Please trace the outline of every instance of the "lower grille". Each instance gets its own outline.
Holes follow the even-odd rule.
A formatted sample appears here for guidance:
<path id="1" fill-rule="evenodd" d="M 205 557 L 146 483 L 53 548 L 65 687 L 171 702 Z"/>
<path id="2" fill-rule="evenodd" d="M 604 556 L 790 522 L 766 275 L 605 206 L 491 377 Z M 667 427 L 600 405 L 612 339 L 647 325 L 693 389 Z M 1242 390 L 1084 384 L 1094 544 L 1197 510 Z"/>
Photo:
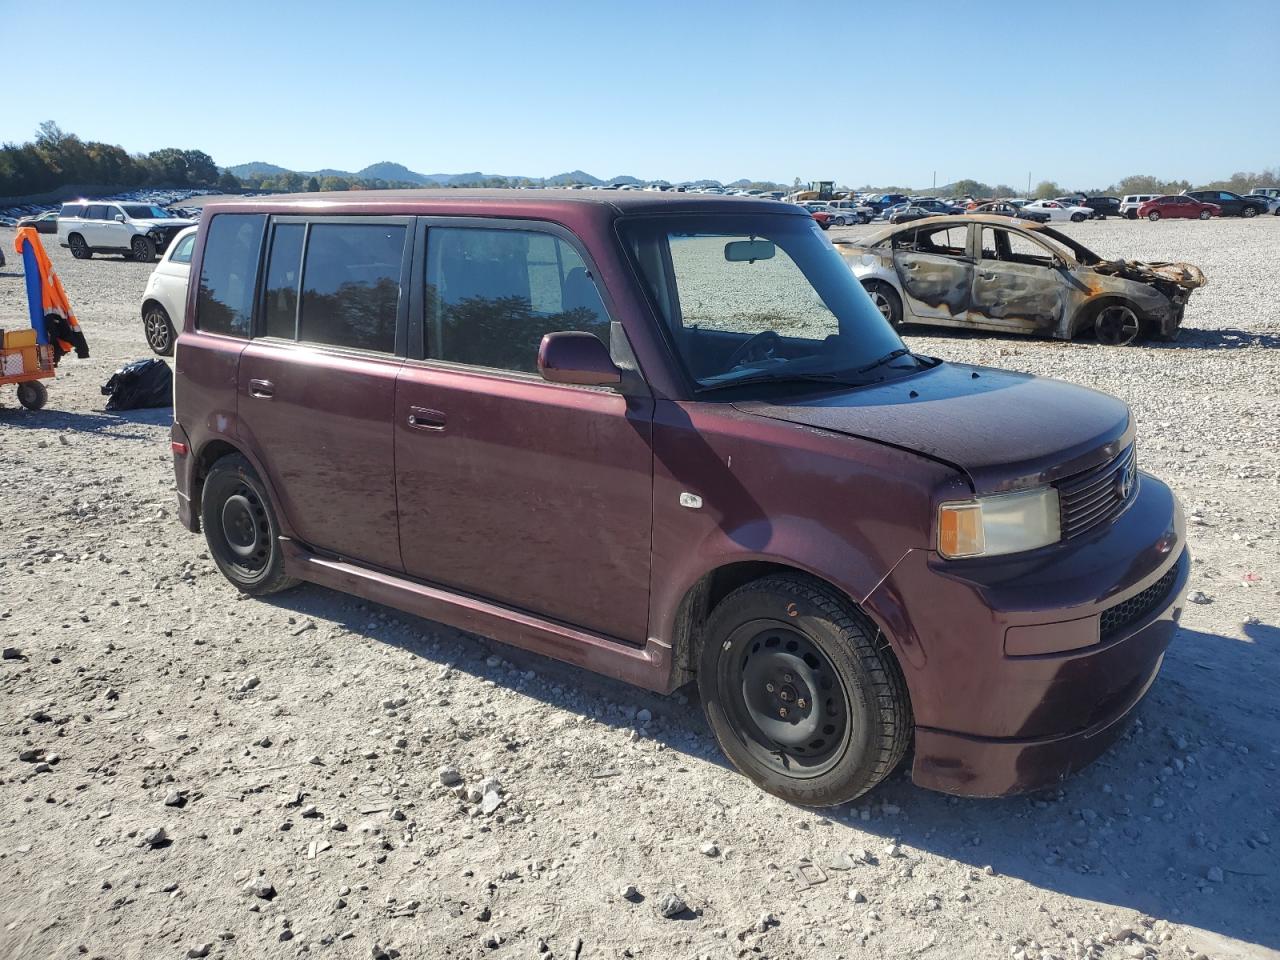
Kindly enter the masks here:
<path id="1" fill-rule="evenodd" d="M 1103 465 L 1059 482 L 1056 486 L 1059 494 L 1061 530 L 1062 538 L 1068 541 L 1116 517 L 1136 494 L 1138 486 L 1135 448 L 1132 444 L 1112 460 Z"/>
<path id="2" fill-rule="evenodd" d="M 1105 642 L 1117 633 L 1144 617 L 1166 599 L 1176 579 L 1182 561 L 1179 561 L 1154 584 L 1137 594 L 1103 611 L 1100 617 L 1100 639 Z"/>

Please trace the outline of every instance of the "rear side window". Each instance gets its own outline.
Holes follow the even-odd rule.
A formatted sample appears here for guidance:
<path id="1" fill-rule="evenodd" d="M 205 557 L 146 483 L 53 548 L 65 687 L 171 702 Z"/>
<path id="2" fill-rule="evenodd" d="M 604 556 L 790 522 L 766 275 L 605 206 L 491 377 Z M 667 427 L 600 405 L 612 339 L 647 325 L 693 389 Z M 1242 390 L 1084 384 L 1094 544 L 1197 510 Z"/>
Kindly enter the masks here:
<path id="1" fill-rule="evenodd" d="M 178 263 L 190 263 L 194 246 L 195 236 L 195 232 L 182 239 L 177 245 L 176 244 L 170 256 L 171 262 Z"/>
<path id="2" fill-rule="evenodd" d="M 407 232 L 404 225 L 315 223 L 309 226 L 306 240 L 297 338 L 302 341 L 390 353 L 394 352 L 401 277 Z"/>
<path id="3" fill-rule="evenodd" d="M 83 205 L 77 204 L 64 204 L 61 208 L 58 214 L 59 218 L 75 218 L 82 217 L 85 209 Z"/>
<path id="4" fill-rule="evenodd" d="M 87 207 L 85 215 L 85 219 L 98 220 L 107 220 L 107 206 L 99 204 L 94 204 Z"/>
<path id="5" fill-rule="evenodd" d="M 196 323 L 200 331 L 242 337 L 249 335 L 256 276 L 266 217 L 261 214 L 219 214 L 212 218 L 207 233 L 197 296 Z"/>
<path id="6" fill-rule="evenodd" d="M 589 331 L 607 345 L 609 319 L 591 275 L 574 246 L 551 234 L 534 231 L 467 228 L 431 228 L 428 235 L 426 279 L 426 318 L 429 355 L 436 359 L 504 370 L 535 373 L 540 340 L 547 333 L 561 331 Z"/>

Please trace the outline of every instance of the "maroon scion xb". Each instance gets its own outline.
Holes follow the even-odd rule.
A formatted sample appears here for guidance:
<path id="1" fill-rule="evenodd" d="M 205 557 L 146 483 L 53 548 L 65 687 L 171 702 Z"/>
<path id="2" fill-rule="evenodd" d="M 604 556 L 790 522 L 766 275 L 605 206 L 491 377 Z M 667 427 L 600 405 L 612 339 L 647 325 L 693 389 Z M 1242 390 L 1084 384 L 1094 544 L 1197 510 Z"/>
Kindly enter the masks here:
<path id="1" fill-rule="evenodd" d="M 1098 756 L 1116 737 L 1155 679 L 1181 611 L 1189 567 L 1180 505 L 1164 482 L 1138 471 L 1133 417 L 1118 399 L 1060 382 L 911 353 L 804 210 L 772 201 L 672 194 L 454 190 L 317 195 L 210 204 L 199 227 L 184 325 L 177 342 L 173 446 L 181 519 L 192 532 L 203 529 L 215 562 L 240 591 L 260 596 L 308 580 L 667 693 L 695 678 L 713 731 L 729 759 L 764 789 L 799 804 L 832 805 L 857 797 L 888 775 L 914 743 L 912 776 L 919 785 L 960 795 L 991 796 L 1050 786 Z"/>

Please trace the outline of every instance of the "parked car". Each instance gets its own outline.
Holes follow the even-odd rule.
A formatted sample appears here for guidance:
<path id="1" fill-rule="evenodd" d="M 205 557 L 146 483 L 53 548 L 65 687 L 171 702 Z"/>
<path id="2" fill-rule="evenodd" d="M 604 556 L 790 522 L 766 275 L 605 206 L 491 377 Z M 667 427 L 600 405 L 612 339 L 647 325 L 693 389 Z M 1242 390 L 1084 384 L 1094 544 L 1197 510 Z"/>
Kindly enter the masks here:
<path id="1" fill-rule="evenodd" d="M 1047 214 L 1050 221 L 1061 221 L 1082 222 L 1092 217 L 1093 212 L 1090 208 L 1081 206 L 1064 204 L 1054 200 L 1036 200 L 1026 204 L 1021 208 L 1024 214 L 1028 212 L 1037 212 Z"/>
<path id="2" fill-rule="evenodd" d="M 1265 196 L 1271 198 L 1280 199 L 1280 186 L 1255 186 L 1250 188 L 1248 196 Z"/>
<path id="3" fill-rule="evenodd" d="M 1069 340 L 1091 331 L 1102 344 L 1124 346 L 1148 335 L 1171 339 L 1176 337 L 1190 292 L 1206 283 L 1202 273 L 1190 264 L 1103 260 L 1083 245 L 1048 226 L 970 213 L 887 229 L 860 243 L 839 243 L 837 247 L 885 317 L 895 326 L 905 322 L 1034 334 Z"/>
<path id="4" fill-rule="evenodd" d="M 1215 204 L 1203 202 L 1186 195 L 1168 195 L 1155 198 L 1141 205 L 1138 209 L 1138 217 L 1154 221 L 1166 218 L 1183 218 L 1207 220 L 1221 214 L 1221 208 Z"/>
<path id="5" fill-rule="evenodd" d="M 1058 785 L 1114 742 L 1155 678 L 1181 612 L 1189 568 L 1181 508 L 1167 485 L 1136 468 L 1134 416 L 1122 401 L 1076 386 L 1009 371 L 957 364 L 911 353 L 802 210 L 772 201 L 656 194 L 445 190 L 394 197 L 280 197 L 211 204 L 201 221 L 191 271 L 198 279 L 177 341 L 172 444 L 181 523 L 205 534 L 213 562 L 242 593 L 265 595 L 308 580 L 667 693 L 695 679 L 714 734 L 733 764 L 768 791 L 801 805 L 847 803 L 890 774 L 913 742 L 912 778 L 930 788 L 980 797 Z"/>
<path id="6" fill-rule="evenodd" d="M 16 227 L 28 226 L 32 227 L 42 234 L 55 234 L 57 230 L 58 211 L 48 211 L 41 214 L 20 218 L 16 222 Z"/>
<path id="7" fill-rule="evenodd" d="M 77 201 L 63 204 L 57 218 L 57 232 L 60 245 L 68 248 L 76 259 L 88 259 L 95 253 L 120 253 L 126 257 L 143 262 L 153 262 L 157 254 L 165 251 L 175 235 L 188 226 L 193 225 L 194 221 L 170 216 L 164 209 L 154 204 L 122 202 Z"/>
<path id="8" fill-rule="evenodd" d="M 875 213 L 874 208 L 851 199 L 829 201 L 826 206 L 831 215 L 831 224 L 838 226 L 869 223 Z"/>
<path id="9" fill-rule="evenodd" d="M 1032 222 L 1043 223 L 1049 221 L 1050 217 L 1048 212 L 1033 210 L 1027 210 L 1008 201 L 989 201 L 965 210 L 964 214 L 987 215 L 1026 219 Z"/>
<path id="10" fill-rule="evenodd" d="M 1120 215 L 1130 219 L 1136 219 L 1138 215 L 1138 210 L 1141 205 L 1155 198 L 1160 195 L 1154 194 L 1138 194 L 1136 195 L 1127 195 L 1122 198 L 1120 209 Z"/>
<path id="11" fill-rule="evenodd" d="M 829 229 L 832 223 L 832 214 L 825 203 L 812 202 L 798 204 L 808 212 L 823 230 Z"/>
<path id="12" fill-rule="evenodd" d="M 1200 201 L 1217 205 L 1220 209 L 1222 216 L 1236 216 L 1251 218 L 1268 212 L 1268 206 L 1265 201 L 1246 198 L 1229 191 L 1208 190 L 1185 191 L 1185 195 Z"/>
<path id="13" fill-rule="evenodd" d="M 154 353 L 164 356 L 172 355 L 177 334 L 172 318 L 183 318 L 187 296 L 189 272 L 197 230 L 195 225 L 180 231 L 154 269 L 145 288 L 141 309 L 145 337 Z"/>
<path id="14" fill-rule="evenodd" d="M 909 202 L 909 198 L 905 195 L 899 194 L 881 194 L 873 196 L 866 201 L 866 204 L 874 209 L 877 214 L 882 214 L 886 208 L 899 204 Z"/>
<path id="15" fill-rule="evenodd" d="M 1121 199 L 1114 197 L 1102 196 L 1088 197 L 1081 201 L 1080 205 L 1090 208 L 1095 219 L 1104 220 L 1109 216 L 1121 216 Z"/>
<path id="16" fill-rule="evenodd" d="M 898 207 L 893 208 L 894 212 L 889 218 L 891 223 L 902 223 L 925 218 L 930 216 L 951 215 L 964 212 L 964 208 L 935 199 L 930 198 L 912 202 L 904 208 Z"/>
<path id="17" fill-rule="evenodd" d="M 1244 196 L 1248 200 L 1256 200 L 1267 204 L 1268 210 L 1274 215 L 1280 216 L 1280 194 L 1275 195 L 1263 194 L 1251 194 Z"/>

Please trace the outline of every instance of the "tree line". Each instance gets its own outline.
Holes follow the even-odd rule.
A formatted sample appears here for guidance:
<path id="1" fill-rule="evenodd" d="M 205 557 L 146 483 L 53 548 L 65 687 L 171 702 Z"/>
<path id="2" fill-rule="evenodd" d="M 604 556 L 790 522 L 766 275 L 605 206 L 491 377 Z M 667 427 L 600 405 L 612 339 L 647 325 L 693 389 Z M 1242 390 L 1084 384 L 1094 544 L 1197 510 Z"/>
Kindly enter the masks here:
<path id="1" fill-rule="evenodd" d="M 1255 186 L 1280 186 L 1280 167 L 1254 172 L 1236 172 L 1226 179 L 1195 185 L 1187 180 L 1165 180 L 1151 175 L 1134 175 L 1123 178 L 1107 187 L 1073 190 L 1051 180 L 1040 181 L 1030 194 L 1034 199 L 1046 199 L 1082 193 L 1088 196 L 1109 195 L 1120 197 L 1137 194 L 1153 194 L 1157 195 L 1178 194 L 1191 189 L 1224 190 L 1243 195 Z M 971 179 L 963 179 L 934 191 L 937 195 L 950 198 L 971 197 L 976 199 L 1014 197 L 1021 196 L 1022 192 L 1006 184 L 991 185 Z M 891 186 L 861 188 L 873 192 L 914 194 L 922 192 L 918 188 Z"/>

